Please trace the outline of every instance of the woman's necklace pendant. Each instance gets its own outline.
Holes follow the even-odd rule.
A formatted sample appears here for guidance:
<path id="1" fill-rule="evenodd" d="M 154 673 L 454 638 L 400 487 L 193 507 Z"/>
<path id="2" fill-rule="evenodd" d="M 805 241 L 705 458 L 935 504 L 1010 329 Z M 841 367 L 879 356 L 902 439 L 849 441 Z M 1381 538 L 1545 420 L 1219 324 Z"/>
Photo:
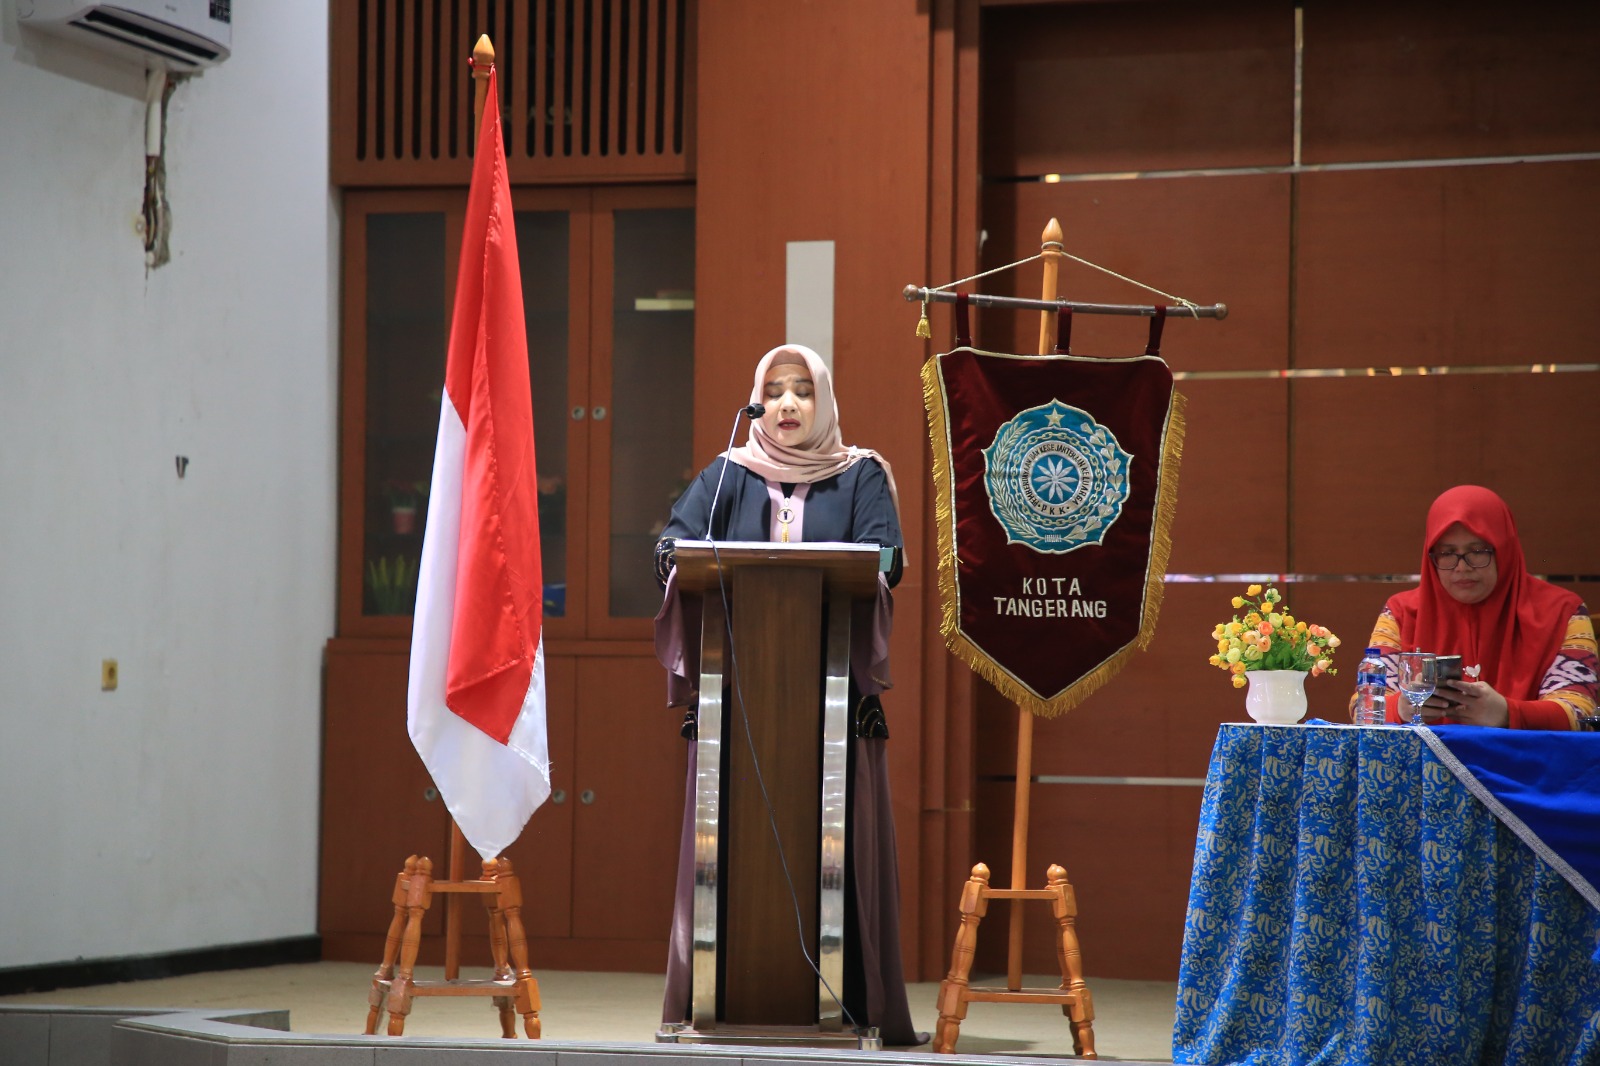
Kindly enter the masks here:
<path id="1" fill-rule="evenodd" d="M 778 511 L 778 520 L 781 526 L 780 535 L 780 541 L 786 543 L 790 541 L 789 530 L 790 524 L 794 521 L 795 513 L 791 505 L 790 500 L 786 498 Z"/>

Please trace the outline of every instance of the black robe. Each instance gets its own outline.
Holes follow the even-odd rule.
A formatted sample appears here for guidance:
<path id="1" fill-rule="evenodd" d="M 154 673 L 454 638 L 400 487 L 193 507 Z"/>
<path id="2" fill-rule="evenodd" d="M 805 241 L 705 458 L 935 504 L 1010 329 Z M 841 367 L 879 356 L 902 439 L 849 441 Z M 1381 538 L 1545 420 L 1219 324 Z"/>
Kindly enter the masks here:
<path id="1" fill-rule="evenodd" d="M 885 746 L 887 728 L 871 696 L 873 720 L 863 725 L 859 656 L 853 655 L 850 704 L 858 734 L 851 742 L 847 784 L 850 812 L 847 824 L 844 1006 L 856 1024 L 877 1026 L 886 1045 L 906 1046 L 926 1042 L 927 1036 L 914 1031 L 906 998 L 899 938 L 899 880 Z M 658 576 L 665 579 L 672 540 L 708 538 L 749 541 L 767 541 L 771 527 L 771 500 L 765 479 L 744 467 L 717 458 L 702 472 L 677 501 L 658 547 Z M 899 582 L 902 535 L 887 479 L 879 463 L 863 458 L 839 475 L 812 484 L 803 503 L 802 541 L 869 543 L 897 549 L 887 583 Z M 696 745 L 691 738 L 663 1021 L 675 1024 L 690 1019 Z M 853 632 L 871 624 L 870 607 L 851 621 Z M 867 683 L 871 692 L 886 686 Z"/>

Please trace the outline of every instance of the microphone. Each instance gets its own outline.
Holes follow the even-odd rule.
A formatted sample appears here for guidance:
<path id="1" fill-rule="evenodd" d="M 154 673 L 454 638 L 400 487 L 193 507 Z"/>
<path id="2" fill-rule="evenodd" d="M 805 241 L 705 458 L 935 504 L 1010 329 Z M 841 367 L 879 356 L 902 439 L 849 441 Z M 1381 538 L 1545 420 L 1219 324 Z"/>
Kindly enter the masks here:
<path id="1" fill-rule="evenodd" d="M 740 415 L 752 421 L 764 415 L 766 408 L 762 403 L 752 403 L 740 409 L 734 420 L 727 447 L 724 453 L 724 464 L 719 474 L 708 515 L 708 523 L 705 539 L 709 541 L 713 539 L 712 534 L 714 523 L 716 504 L 727 469 L 731 462 L 725 454 L 731 450 L 737 432 Z"/>

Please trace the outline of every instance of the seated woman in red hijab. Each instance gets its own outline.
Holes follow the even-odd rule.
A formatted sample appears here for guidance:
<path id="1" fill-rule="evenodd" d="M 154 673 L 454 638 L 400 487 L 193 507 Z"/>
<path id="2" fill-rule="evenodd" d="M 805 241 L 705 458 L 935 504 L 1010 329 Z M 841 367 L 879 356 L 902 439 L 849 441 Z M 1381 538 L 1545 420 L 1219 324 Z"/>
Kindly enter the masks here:
<path id="1" fill-rule="evenodd" d="M 1438 692 L 1420 707 L 1424 724 L 1450 723 L 1529 729 L 1576 730 L 1584 717 L 1595 714 L 1597 687 L 1596 637 L 1587 608 L 1575 593 L 1556 587 L 1528 573 L 1512 514 L 1498 494 L 1477 485 L 1452 487 L 1437 498 L 1428 511 L 1421 585 L 1390 598 L 1368 643 L 1380 649 L 1386 661 L 1391 692 L 1387 704 L 1387 721 L 1404 722 L 1412 709 L 1395 689 L 1398 653 L 1405 648 L 1461 657 L 1463 679 L 1440 682 Z"/>

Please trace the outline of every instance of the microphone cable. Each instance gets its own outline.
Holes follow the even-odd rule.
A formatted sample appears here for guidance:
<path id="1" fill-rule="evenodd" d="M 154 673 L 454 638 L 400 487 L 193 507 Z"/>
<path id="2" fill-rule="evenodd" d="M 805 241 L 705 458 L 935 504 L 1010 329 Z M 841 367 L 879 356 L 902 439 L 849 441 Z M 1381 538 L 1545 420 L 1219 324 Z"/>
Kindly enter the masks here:
<path id="1" fill-rule="evenodd" d="M 723 456 L 724 464 L 714 491 L 708 521 L 706 538 L 712 549 L 717 568 L 719 589 L 723 607 L 723 621 L 731 668 L 733 693 L 743 727 L 743 733 L 752 768 L 761 794 L 795 916 L 798 946 L 809 967 L 837 1005 L 852 1030 L 858 1033 L 862 1032 L 841 996 L 821 974 L 820 967 L 807 948 L 802 913 L 776 820 L 775 813 L 754 746 L 746 706 L 744 701 L 731 623 L 731 613 L 726 578 L 716 541 L 712 536 L 715 519 L 715 506 L 730 460 L 725 452 Z M 754 403 L 740 409 L 727 445 L 730 452 L 741 414 L 752 421 L 766 413 L 764 404 Z M 819 942 L 821 936 L 819 915 Z"/>

